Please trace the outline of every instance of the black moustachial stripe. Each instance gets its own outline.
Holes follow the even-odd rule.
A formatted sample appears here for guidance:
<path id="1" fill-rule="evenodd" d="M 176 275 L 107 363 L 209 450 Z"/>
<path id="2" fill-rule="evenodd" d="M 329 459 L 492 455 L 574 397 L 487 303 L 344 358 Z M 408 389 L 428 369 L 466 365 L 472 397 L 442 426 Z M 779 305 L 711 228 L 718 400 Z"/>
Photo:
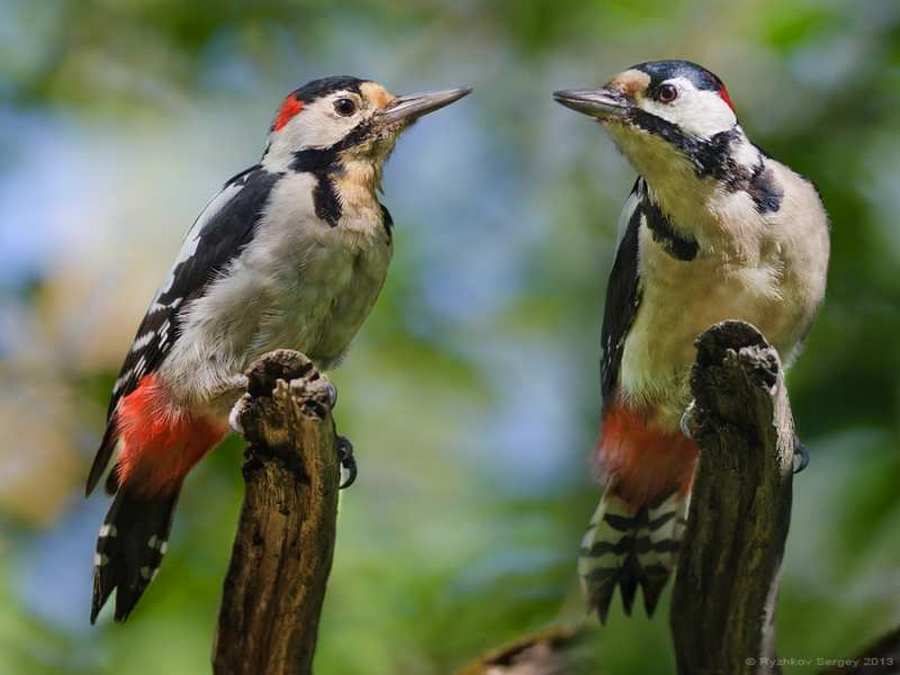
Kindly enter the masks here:
<path id="1" fill-rule="evenodd" d="M 660 137 L 676 147 L 693 160 L 698 177 L 710 176 L 728 180 L 734 163 L 730 158 L 729 145 L 741 135 L 737 125 L 708 139 L 702 138 L 683 132 L 678 125 L 636 107 L 629 110 L 629 119 L 634 125 Z M 698 90 L 719 91 L 725 86 L 716 75 L 696 64 L 681 60 L 671 60 L 638 64 L 632 67 L 650 76 L 649 92 L 654 90 L 667 80 L 678 77 L 687 78 Z"/>
<path id="2" fill-rule="evenodd" d="M 317 183 L 313 193 L 314 204 L 316 215 L 333 227 L 337 226 L 343 213 L 343 208 L 337 191 L 334 184 L 334 177 L 342 171 L 339 154 L 343 151 L 360 143 L 370 137 L 373 127 L 369 121 L 363 121 L 355 127 L 339 142 L 326 148 L 303 149 L 294 153 L 294 158 L 290 165 L 291 170 L 311 173 L 316 177 Z"/>
<path id="3" fill-rule="evenodd" d="M 316 215 L 332 227 L 336 227 L 342 215 L 342 207 L 333 182 L 333 177 L 339 170 L 337 152 L 334 147 L 317 149 L 306 149 L 294 153 L 294 158 L 289 168 L 294 171 L 311 173 L 316 178 L 317 182 L 313 192 L 313 198 Z"/>
<path id="4" fill-rule="evenodd" d="M 771 171 L 765 167 L 764 154 L 760 151 L 760 163 L 751 170 L 735 162 L 731 154 L 731 144 L 742 139 L 743 135 L 738 126 L 705 139 L 684 133 L 677 125 L 637 108 L 633 108 L 628 115 L 632 124 L 664 139 L 693 160 L 698 177 L 713 177 L 724 182 L 733 191 L 745 190 L 752 199 L 759 213 L 776 212 L 780 208 L 783 192 L 777 184 Z M 678 77 L 687 79 L 699 90 L 723 92 L 724 84 L 716 75 L 695 63 L 682 60 L 668 60 L 641 63 L 631 67 L 648 75 L 650 79 L 647 90 L 650 95 L 666 81 Z"/>
<path id="5" fill-rule="evenodd" d="M 751 170 L 735 161 L 731 152 L 732 143 L 742 139 L 743 134 L 737 126 L 706 139 L 684 133 L 677 125 L 639 109 L 634 109 L 628 114 L 633 124 L 667 141 L 692 160 L 696 176 L 701 178 L 711 177 L 720 181 L 733 192 L 746 191 L 753 201 L 759 213 L 776 212 L 780 209 L 784 191 L 777 185 L 772 170 L 765 166 L 764 155 L 760 151 L 760 162 Z"/>
<path id="6" fill-rule="evenodd" d="M 729 152 L 731 143 L 742 136 L 738 126 L 714 135 L 708 139 L 685 133 L 675 124 L 638 108 L 631 108 L 628 114 L 630 121 L 636 126 L 661 138 L 677 148 L 694 162 L 695 173 L 700 177 L 713 177 L 727 181 L 731 178 L 736 166 Z"/>
<path id="7" fill-rule="evenodd" d="M 370 135 L 372 127 L 370 122 L 364 121 L 351 130 L 341 141 L 327 148 L 305 149 L 295 153 L 290 168 L 295 171 L 312 173 L 318 180 L 313 192 L 314 207 L 317 216 L 332 227 L 336 227 L 343 213 L 342 205 L 332 178 L 340 171 L 338 156 L 341 151 L 359 143 Z M 336 76 L 315 80 L 294 91 L 294 97 L 308 104 L 323 96 L 339 91 L 350 91 L 359 94 L 362 86 L 367 80 L 349 76 Z"/>
<path id="8" fill-rule="evenodd" d="M 323 175 L 317 175 L 317 183 L 313 193 L 314 206 L 317 217 L 325 221 L 332 227 L 336 227 L 341 218 L 343 209 L 334 184 L 331 173 Z"/>

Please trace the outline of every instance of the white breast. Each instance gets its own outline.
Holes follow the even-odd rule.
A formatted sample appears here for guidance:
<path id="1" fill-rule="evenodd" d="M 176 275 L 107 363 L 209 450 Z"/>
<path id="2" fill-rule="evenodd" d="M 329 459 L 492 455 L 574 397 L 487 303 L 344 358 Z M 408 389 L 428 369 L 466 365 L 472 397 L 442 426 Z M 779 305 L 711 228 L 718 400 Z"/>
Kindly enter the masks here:
<path id="1" fill-rule="evenodd" d="M 306 173 L 285 176 L 273 189 L 268 208 L 257 228 L 255 237 L 222 278 L 210 286 L 209 292 L 185 311 L 182 337 L 166 360 L 167 380 L 177 387 L 176 395 L 195 403 L 209 399 L 229 377 L 244 370 L 256 357 L 277 348 L 293 348 L 303 352 L 325 369 L 341 358 L 374 304 L 385 279 L 392 252 L 390 240 L 381 223 L 380 208 L 367 212 L 365 222 L 358 217 L 331 227 L 316 217 L 312 196 L 317 179 Z"/>
<path id="2" fill-rule="evenodd" d="M 722 230 L 718 248 L 703 250 L 692 262 L 673 259 L 655 242 L 645 226 L 640 232 L 639 257 L 642 297 L 636 319 L 626 339 L 620 373 L 623 393 L 635 402 L 655 408 L 664 424 L 676 426 L 689 400 L 689 374 L 696 355 L 694 339 L 714 323 L 728 319 L 744 320 L 758 327 L 788 363 L 823 297 L 828 256 L 827 219 L 811 187 L 794 184 L 793 188 L 803 190 L 803 209 L 787 198 L 779 212 L 764 222 L 759 215 L 753 224 L 746 219 L 729 231 Z M 733 203 L 750 199 L 744 192 L 722 196 L 722 211 L 751 213 L 753 204 Z"/>
<path id="3" fill-rule="evenodd" d="M 288 347 L 300 349 L 325 369 L 340 359 L 371 309 L 383 285 L 392 253 L 390 239 L 381 222 L 381 211 L 373 194 L 371 210 L 347 212 L 335 228 L 310 215 L 313 178 L 305 173 L 284 180 L 276 188 L 272 201 L 279 208 L 270 210 L 262 224 L 261 235 L 246 256 L 246 265 L 265 280 L 266 309 L 260 316 L 258 328 L 248 350 L 250 359 L 275 348 Z"/>

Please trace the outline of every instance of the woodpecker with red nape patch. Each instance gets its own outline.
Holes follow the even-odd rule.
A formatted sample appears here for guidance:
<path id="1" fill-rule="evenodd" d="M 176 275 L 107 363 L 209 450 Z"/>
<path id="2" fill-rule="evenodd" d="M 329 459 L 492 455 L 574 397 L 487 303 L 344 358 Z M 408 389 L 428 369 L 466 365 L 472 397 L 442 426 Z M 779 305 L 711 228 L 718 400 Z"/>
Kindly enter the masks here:
<path id="1" fill-rule="evenodd" d="M 373 306 L 385 280 L 392 253 L 392 219 L 378 199 L 382 168 L 401 132 L 420 116 L 448 105 L 470 93 L 468 87 L 399 97 L 372 81 L 341 75 L 312 81 L 288 95 L 274 119 L 261 161 L 229 180 L 192 225 L 169 276 L 149 306 L 115 384 L 109 406 L 107 427 L 87 481 L 87 495 L 95 488 L 114 453 L 118 457 L 105 485 L 115 497 L 100 531 L 95 556 L 91 623 L 116 588 L 115 620 L 125 621 L 156 572 L 165 552 L 173 513 L 184 478 L 197 462 L 227 434 L 229 412 L 246 387 L 245 369 L 257 358 L 279 347 L 301 350 L 323 371 L 338 363 Z M 350 454 L 341 461 L 350 471 L 350 483 L 356 471 Z"/>
<path id="2" fill-rule="evenodd" d="M 786 367 L 794 359 L 824 297 L 829 253 L 829 228 L 826 212 L 812 183 L 765 154 L 749 140 L 739 124 L 726 87 L 717 76 L 692 62 L 672 60 L 638 64 L 618 75 L 602 88 L 555 92 L 557 102 L 597 119 L 639 174 L 620 220 L 623 231 L 608 284 L 602 331 L 602 425 L 596 456 L 605 491 L 582 542 L 578 568 L 589 606 L 604 623 L 617 585 L 628 614 L 640 585 L 646 610 L 651 615 L 676 561 L 679 540 L 685 521 L 698 449 L 681 419 L 690 403 L 689 376 L 695 356 L 694 341 L 708 326 L 729 318 L 755 324 L 778 351 Z"/>

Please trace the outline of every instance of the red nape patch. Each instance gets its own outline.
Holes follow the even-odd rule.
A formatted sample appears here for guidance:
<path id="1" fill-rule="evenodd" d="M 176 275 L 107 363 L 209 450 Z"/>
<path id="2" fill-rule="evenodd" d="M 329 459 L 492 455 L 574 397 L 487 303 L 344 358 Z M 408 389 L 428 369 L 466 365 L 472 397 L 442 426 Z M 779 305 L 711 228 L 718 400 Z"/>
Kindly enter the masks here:
<path id="1" fill-rule="evenodd" d="M 735 110 L 734 105 L 726 88 L 724 84 L 723 84 L 718 91 L 719 96 L 726 102 L 733 111 Z"/>
<path id="2" fill-rule="evenodd" d="M 117 410 L 116 423 L 123 446 L 117 465 L 119 482 L 136 490 L 138 494 L 149 497 L 172 493 L 179 488 L 184 478 L 193 467 L 226 433 L 228 425 L 208 416 L 196 415 L 174 406 L 168 392 L 154 373 L 143 377 L 137 388 L 123 399 Z"/>
<path id="3" fill-rule="evenodd" d="M 279 131 L 296 115 L 303 109 L 303 102 L 299 100 L 292 94 L 285 99 L 272 125 L 272 131 Z"/>
<path id="4" fill-rule="evenodd" d="M 676 487 L 685 495 L 690 489 L 695 464 L 699 449 L 695 442 L 686 437 L 677 430 L 673 431 L 658 426 L 651 421 L 653 411 L 641 410 L 617 403 L 606 412 L 603 421 L 601 439 L 598 446 L 598 459 L 604 473 L 616 493 L 635 507 L 662 496 Z"/>

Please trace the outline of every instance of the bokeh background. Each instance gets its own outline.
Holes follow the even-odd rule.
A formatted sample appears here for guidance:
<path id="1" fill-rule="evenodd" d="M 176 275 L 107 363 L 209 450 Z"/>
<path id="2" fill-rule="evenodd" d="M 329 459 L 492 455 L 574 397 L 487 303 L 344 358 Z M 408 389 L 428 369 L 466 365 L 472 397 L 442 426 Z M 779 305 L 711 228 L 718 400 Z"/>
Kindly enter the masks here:
<path id="1" fill-rule="evenodd" d="M 795 481 L 795 505 L 779 604 L 779 654 L 795 658 L 846 657 L 900 621 L 900 226 L 900 4 L 891 0 L 741 0 L 721 2 L 534 0 L 265 1 L 252 3 L 166 0 L 1 0 L 0 22 L 0 673 L 206 673 L 218 601 L 241 497 L 240 442 L 232 438 L 192 475 L 183 495 L 166 564 L 127 625 L 88 624 L 91 559 L 96 531 L 107 505 L 103 495 L 83 499 L 83 480 L 101 434 L 108 392 L 138 322 L 194 217 L 226 178 L 256 161 L 282 95 L 312 77 L 348 73 L 377 79 L 397 93 L 464 84 L 476 87 L 472 97 L 423 121 L 403 137 L 385 173 L 385 200 L 396 220 L 396 258 L 383 296 L 334 381 L 341 392 L 337 423 L 355 441 L 362 478 L 342 499 L 337 552 L 323 619 L 317 662 L 321 674 L 445 674 L 486 649 L 550 623 L 575 601 L 573 555 L 596 498 L 587 463 L 598 423 L 600 313 L 615 244 L 617 216 L 634 174 L 595 125 L 551 102 L 554 88 L 599 84 L 634 62 L 676 56 L 702 62 L 725 79 L 750 136 L 770 153 L 816 181 L 832 217 L 833 256 L 827 303 L 788 382 L 799 429 L 812 453 L 811 467 Z M 594 639 L 606 673 L 672 673 L 665 603 L 654 620 L 624 617 L 617 599 L 609 625 Z"/>

